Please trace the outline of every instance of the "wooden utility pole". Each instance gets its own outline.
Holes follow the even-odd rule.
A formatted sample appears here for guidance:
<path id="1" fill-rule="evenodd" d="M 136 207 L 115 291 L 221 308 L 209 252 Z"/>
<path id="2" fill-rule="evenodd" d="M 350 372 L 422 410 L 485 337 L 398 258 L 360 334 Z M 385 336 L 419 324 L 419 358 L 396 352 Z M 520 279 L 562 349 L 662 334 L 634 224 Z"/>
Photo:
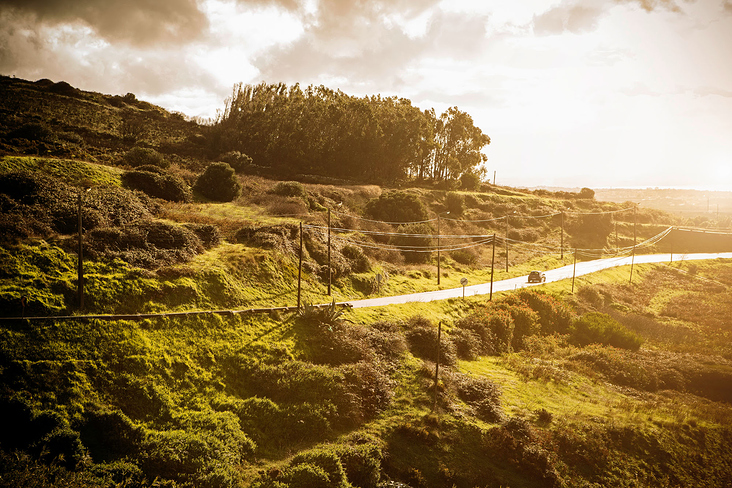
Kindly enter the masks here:
<path id="1" fill-rule="evenodd" d="M 298 277 L 297 300 L 297 308 L 300 309 L 301 303 L 301 285 L 302 265 L 303 243 L 303 229 L 302 222 L 300 222 L 299 231 L 299 258 Z"/>
<path id="2" fill-rule="evenodd" d="M 440 216 L 438 212 L 437 217 L 437 283 L 439 287 L 441 280 L 441 262 L 440 239 Z"/>
<path id="3" fill-rule="evenodd" d="M 327 236 L 328 244 L 328 251 L 327 255 L 328 263 L 328 287 L 327 292 L 328 296 L 331 296 L 331 279 L 332 275 L 331 262 L 331 210 L 329 207 L 328 212 L 328 232 Z"/>
<path id="4" fill-rule="evenodd" d="M 83 284 L 84 279 L 83 274 L 83 257 L 82 234 L 82 193 L 80 189 L 78 196 L 78 259 L 77 286 L 78 304 L 79 310 L 83 310 L 84 307 Z"/>
<path id="5" fill-rule="evenodd" d="M 560 256 L 563 260 L 564 234 L 564 213 L 565 212 L 561 211 L 561 237 L 560 252 L 561 254 Z"/>
<path id="6" fill-rule="evenodd" d="M 572 289 L 571 293 L 573 294 L 574 293 L 574 289 L 576 272 L 577 253 L 577 249 L 575 247 L 574 252 L 574 259 L 573 272 L 572 285 Z"/>
<path id="7" fill-rule="evenodd" d="M 437 351 L 436 366 L 434 384 L 434 393 L 433 406 L 432 410 L 435 411 L 437 405 L 438 383 L 438 378 L 440 362 L 441 332 L 442 320 L 438 324 L 437 347 Z"/>
<path id="8" fill-rule="evenodd" d="M 507 273 L 508 271 L 509 264 L 508 245 L 508 225 L 509 227 L 508 213 L 505 217 L 505 269 Z"/>
<path id="9" fill-rule="evenodd" d="M 492 240 L 492 252 L 491 271 L 490 290 L 489 301 L 492 301 L 493 288 L 494 274 L 495 249 L 496 238 L 496 235 L 494 232 Z"/>
<path id="10" fill-rule="evenodd" d="M 634 241 L 632 252 L 631 269 L 630 274 L 629 283 L 632 284 L 633 271 L 634 267 L 634 259 L 636 250 L 637 234 L 637 205 L 634 211 Z"/>

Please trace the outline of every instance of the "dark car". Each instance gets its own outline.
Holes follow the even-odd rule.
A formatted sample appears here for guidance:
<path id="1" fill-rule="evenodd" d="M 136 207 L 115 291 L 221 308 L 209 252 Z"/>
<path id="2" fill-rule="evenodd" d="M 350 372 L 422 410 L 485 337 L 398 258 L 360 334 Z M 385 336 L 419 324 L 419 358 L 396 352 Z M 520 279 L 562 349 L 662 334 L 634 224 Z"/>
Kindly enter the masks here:
<path id="1" fill-rule="evenodd" d="M 546 277 L 544 273 L 539 271 L 531 271 L 528 276 L 528 282 L 531 283 L 542 283 L 546 281 Z"/>

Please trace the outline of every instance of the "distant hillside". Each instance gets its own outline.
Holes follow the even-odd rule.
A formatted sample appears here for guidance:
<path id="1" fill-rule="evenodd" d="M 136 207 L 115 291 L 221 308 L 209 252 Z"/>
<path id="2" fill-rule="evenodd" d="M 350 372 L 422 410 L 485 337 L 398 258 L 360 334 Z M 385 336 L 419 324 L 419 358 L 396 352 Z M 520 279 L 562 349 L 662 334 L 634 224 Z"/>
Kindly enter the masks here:
<path id="1" fill-rule="evenodd" d="M 595 195 L 598 200 L 620 203 L 628 201 L 639 203 L 643 207 L 657 209 L 687 217 L 703 216 L 716 218 L 718 213 L 720 219 L 729 218 L 732 214 L 732 191 L 711 191 L 672 189 L 595 189 Z"/>

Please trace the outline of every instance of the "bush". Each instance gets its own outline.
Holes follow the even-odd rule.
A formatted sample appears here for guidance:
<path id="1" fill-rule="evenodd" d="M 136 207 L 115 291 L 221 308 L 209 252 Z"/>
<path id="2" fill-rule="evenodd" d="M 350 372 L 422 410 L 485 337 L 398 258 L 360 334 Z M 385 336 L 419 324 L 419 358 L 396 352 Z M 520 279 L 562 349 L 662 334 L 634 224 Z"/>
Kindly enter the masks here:
<path id="1" fill-rule="evenodd" d="M 639 336 L 625 327 L 607 314 L 596 312 L 590 312 L 575 320 L 572 325 L 570 331 L 570 342 L 576 345 L 583 346 L 591 344 L 602 344 L 630 350 L 638 350 L 643 341 Z"/>
<path id="2" fill-rule="evenodd" d="M 347 484 L 346 473 L 338 456 L 334 450 L 330 449 L 319 449 L 296 455 L 291 462 L 288 470 L 288 476 L 290 480 L 290 485 L 292 488 L 296 487 L 309 488 L 321 486 L 325 488 L 332 488 L 341 487 L 346 488 Z M 308 468 L 301 468 L 306 465 Z"/>
<path id="3" fill-rule="evenodd" d="M 296 197 L 300 198 L 307 199 L 307 192 L 305 188 L 301 183 L 294 181 L 281 181 L 276 184 L 270 191 L 270 193 L 281 196 L 286 197 Z"/>
<path id="4" fill-rule="evenodd" d="M 122 178 L 122 183 L 131 189 L 140 190 L 150 196 L 155 197 L 174 202 L 191 202 L 191 192 L 189 187 L 180 177 L 170 174 L 161 174 L 152 172 L 136 170 L 123 173 Z"/>
<path id="5" fill-rule="evenodd" d="M 524 302 L 539 315 L 539 323 L 541 327 L 541 333 L 547 335 L 555 333 L 563 334 L 568 332 L 572 317 L 571 311 L 567 305 L 550 295 L 544 292 L 531 289 L 523 289 L 513 295 L 518 299 Z"/>
<path id="6" fill-rule="evenodd" d="M 369 258 L 365 254 L 361 247 L 353 245 L 346 245 L 340 251 L 343 256 L 347 259 L 351 269 L 353 272 L 360 273 L 368 271 L 371 269 L 371 264 Z"/>
<path id="7" fill-rule="evenodd" d="M 160 153 L 153 149 L 140 147 L 134 147 L 126 152 L 123 157 L 123 162 L 134 168 L 145 165 L 149 165 L 164 168 L 168 166 L 168 164 Z"/>
<path id="8" fill-rule="evenodd" d="M 197 180 L 194 186 L 194 191 L 207 198 L 214 201 L 227 202 L 232 201 L 240 196 L 241 192 L 241 184 L 236 178 L 234 169 L 226 163 L 222 162 L 216 162 L 209 165 L 201 176 Z"/>
<path id="9" fill-rule="evenodd" d="M 480 188 L 481 180 L 479 176 L 473 173 L 463 173 L 460 178 L 461 186 L 464 190 L 476 191 Z"/>
<path id="10" fill-rule="evenodd" d="M 56 140 L 56 136 L 51 128 L 40 122 L 29 122 L 10 132 L 8 136 L 10 138 L 27 139 L 33 141 L 52 142 Z"/>
<path id="11" fill-rule="evenodd" d="M 458 249 L 460 250 L 451 251 L 450 256 L 458 263 L 465 265 L 473 265 L 477 263 L 478 258 L 475 251 L 468 249 Z"/>
<path id="12" fill-rule="evenodd" d="M 219 157 L 219 160 L 228 164 L 234 169 L 236 173 L 243 173 L 247 170 L 252 167 L 253 161 L 251 157 L 238 151 L 229 151 Z"/>
<path id="13" fill-rule="evenodd" d="M 432 253 L 431 250 L 433 239 L 433 231 L 429 224 L 423 223 L 410 224 L 400 225 L 397 229 L 397 233 L 403 235 L 394 235 L 390 240 L 390 244 L 399 247 L 406 263 L 424 263 L 429 262 Z"/>
<path id="14" fill-rule="evenodd" d="M 420 222 L 428 219 L 427 209 L 417 195 L 401 191 L 391 191 L 381 194 L 378 198 L 370 200 L 366 205 L 365 213 L 369 216 L 375 219 L 390 222 L 399 223 Z"/>
<path id="15" fill-rule="evenodd" d="M 408 322 L 406 336 L 410 350 L 414 355 L 420 358 L 435 362 L 437 361 L 438 344 L 437 340 L 438 332 L 438 328 L 432 324 L 430 320 L 420 316 L 414 316 Z M 450 366 L 456 364 L 457 360 L 455 346 L 450 338 L 443 334 L 441 338 L 440 347 L 440 362 L 445 365 Z"/>
<path id="16" fill-rule="evenodd" d="M 465 200 L 464 196 L 456 192 L 448 192 L 445 198 L 445 202 L 446 210 L 450 212 L 450 214 L 456 216 L 460 216 L 464 213 L 465 209 Z"/>

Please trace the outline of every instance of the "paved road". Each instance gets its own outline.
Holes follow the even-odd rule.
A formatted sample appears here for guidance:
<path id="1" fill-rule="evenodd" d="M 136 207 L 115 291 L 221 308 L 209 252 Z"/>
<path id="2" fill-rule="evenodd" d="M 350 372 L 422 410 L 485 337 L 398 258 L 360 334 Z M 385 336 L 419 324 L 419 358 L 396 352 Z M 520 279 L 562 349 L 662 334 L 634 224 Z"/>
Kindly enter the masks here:
<path id="1" fill-rule="evenodd" d="M 388 297 L 383 297 L 346 302 L 354 308 L 372 307 L 413 302 L 426 302 L 463 296 L 463 287 Z M 583 275 L 618 266 L 630 265 L 632 257 L 628 256 L 602 259 L 591 261 L 577 262 L 576 269 L 576 276 Z M 526 276 L 493 282 L 493 292 L 507 291 L 525 287 L 539 285 L 535 283 L 529 284 Z M 673 262 L 725 258 L 732 258 L 732 252 L 727 253 L 709 253 L 673 254 Z M 559 281 L 565 279 L 571 279 L 573 275 L 573 264 L 545 272 L 547 282 Z M 650 255 L 636 255 L 634 263 L 646 263 L 671 262 L 671 254 L 652 254 Z M 490 294 L 490 283 L 484 283 L 465 287 L 465 296 Z"/>

